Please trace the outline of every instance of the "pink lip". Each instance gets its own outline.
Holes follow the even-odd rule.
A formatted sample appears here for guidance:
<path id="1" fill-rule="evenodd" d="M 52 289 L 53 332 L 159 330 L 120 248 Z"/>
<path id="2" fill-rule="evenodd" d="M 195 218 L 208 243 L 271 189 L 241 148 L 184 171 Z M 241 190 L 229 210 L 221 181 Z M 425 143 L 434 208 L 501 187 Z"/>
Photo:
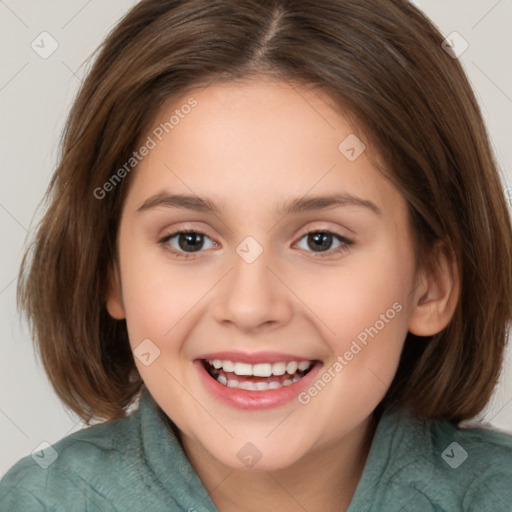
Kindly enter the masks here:
<path id="1" fill-rule="evenodd" d="M 315 359 L 310 359 L 299 356 L 289 354 L 274 352 L 263 352 L 247 353 L 235 351 L 222 351 L 224 352 L 209 353 L 200 355 L 195 359 L 212 360 L 216 359 L 221 360 L 226 360 L 234 362 L 240 362 L 252 364 L 264 363 L 287 362 L 295 361 L 299 362 L 304 361 L 311 361 Z"/>
<path id="2" fill-rule="evenodd" d="M 274 408 L 285 404 L 294 400 L 298 400 L 297 396 L 311 385 L 317 377 L 323 364 L 315 364 L 311 370 L 302 378 L 293 384 L 276 389 L 261 391 L 252 391 L 229 387 L 220 383 L 209 375 L 204 366 L 202 361 L 199 359 L 193 362 L 198 371 L 202 382 L 209 393 L 216 399 L 231 407 L 246 410 L 258 410 Z M 217 353 L 214 358 L 209 357 L 214 354 L 207 354 L 200 359 L 217 359 L 232 360 L 226 354 L 236 355 L 235 361 L 244 362 L 238 358 L 240 353 Z M 257 354 L 259 362 L 262 353 Z M 292 357 L 288 360 L 297 360 Z M 275 362 L 282 361 L 284 359 L 279 359 Z M 298 360 L 306 360 L 303 358 L 298 358 Z M 217 357 L 221 354 L 223 357 Z M 283 357 L 282 353 L 279 357 Z"/>

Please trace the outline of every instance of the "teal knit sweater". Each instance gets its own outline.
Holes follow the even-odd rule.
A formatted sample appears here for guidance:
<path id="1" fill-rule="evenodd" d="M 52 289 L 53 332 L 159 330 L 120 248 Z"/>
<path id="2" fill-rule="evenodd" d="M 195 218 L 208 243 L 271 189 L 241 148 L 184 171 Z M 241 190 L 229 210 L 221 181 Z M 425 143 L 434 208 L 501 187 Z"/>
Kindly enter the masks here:
<path id="1" fill-rule="evenodd" d="M 12 466 L 0 482 L 0 512 L 178 512 L 219 512 L 201 481 L 189 462 L 175 433 L 172 423 L 154 401 L 147 389 L 143 387 L 139 408 L 128 417 L 93 426 L 67 436 L 44 450 L 25 457 Z M 420 421 L 404 409 L 389 409 L 383 413 L 377 428 L 362 476 L 347 512 L 512 512 L 512 436 L 483 429 L 460 429 L 447 420 Z"/>

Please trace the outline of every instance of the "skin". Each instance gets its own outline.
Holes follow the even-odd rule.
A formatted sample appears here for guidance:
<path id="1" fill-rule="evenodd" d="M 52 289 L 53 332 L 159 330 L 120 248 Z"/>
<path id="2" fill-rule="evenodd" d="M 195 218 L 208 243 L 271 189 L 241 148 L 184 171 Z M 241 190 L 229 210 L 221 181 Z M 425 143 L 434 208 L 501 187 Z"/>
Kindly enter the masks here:
<path id="1" fill-rule="evenodd" d="M 147 338 L 160 349 L 160 354 L 148 367 L 135 358 L 136 366 L 154 399 L 178 427 L 186 454 L 221 512 L 269 510 L 279 506 L 281 511 L 312 510 L 339 511 L 348 508 L 362 472 L 373 432 L 370 428 L 370 416 L 393 380 L 407 331 L 424 337 L 440 331 L 448 324 L 456 304 L 458 278 L 454 264 L 440 252 L 436 271 L 428 273 L 416 268 L 406 202 L 402 196 L 372 165 L 368 148 L 354 161 L 349 161 L 337 146 L 357 129 L 319 92 L 263 78 L 241 83 L 231 82 L 194 90 L 161 109 L 153 126 L 164 122 L 193 95 L 198 104 L 142 161 L 133 176 L 122 212 L 118 237 L 118 269 L 112 273 L 106 308 L 115 319 L 126 318 L 132 350 Z M 325 387 L 305 405 L 293 400 L 283 406 L 263 411 L 242 411 L 215 400 L 202 385 L 192 361 L 201 353 L 227 350 L 284 352 L 322 361 L 326 371 L 360 334 L 396 303 L 403 307 Z M 345 192 L 375 203 L 381 214 L 355 204 L 283 216 L 275 211 L 286 199 Z M 159 206 L 138 213 L 137 209 L 152 195 L 163 192 L 196 195 L 218 201 L 225 209 L 218 214 Z M 177 257 L 158 240 L 179 229 L 193 229 L 208 235 L 188 259 Z M 342 244 L 335 238 L 321 250 L 304 235 L 309 231 L 332 231 L 355 242 L 337 255 L 333 253 Z M 250 265 L 235 250 L 248 235 L 256 239 L 264 252 Z M 249 470 L 236 455 L 247 442 L 254 443 L 263 457 Z M 179 236 L 166 244 L 179 251 Z"/>

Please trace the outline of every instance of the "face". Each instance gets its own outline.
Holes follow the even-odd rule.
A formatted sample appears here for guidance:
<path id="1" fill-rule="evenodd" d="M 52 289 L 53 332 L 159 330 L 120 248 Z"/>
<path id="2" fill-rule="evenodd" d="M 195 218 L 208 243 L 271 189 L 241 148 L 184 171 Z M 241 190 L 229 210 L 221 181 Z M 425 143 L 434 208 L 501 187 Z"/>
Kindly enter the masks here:
<path id="1" fill-rule="evenodd" d="M 406 204 L 400 193 L 373 167 L 368 150 L 354 134 L 356 130 L 319 92 L 261 79 L 242 84 L 233 82 L 194 90 L 160 111 L 153 128 L 143 139 L 149 149 L 133 175 L 122 213 L 118 237 L 120 287 L 113 287 L 106 304 L 113 317 L 125 318 L 137 368 L 152 396 L 178 427 L 189 446 L 198 446 L 218 461 L 233 468 L 250 467 L 250 457 L 258 459 L 257 469 L 283 469 L 318 452 L 335 449 L 363 426 L 388 389 L 396 371 L 414 300 L 415 264 Z"/>

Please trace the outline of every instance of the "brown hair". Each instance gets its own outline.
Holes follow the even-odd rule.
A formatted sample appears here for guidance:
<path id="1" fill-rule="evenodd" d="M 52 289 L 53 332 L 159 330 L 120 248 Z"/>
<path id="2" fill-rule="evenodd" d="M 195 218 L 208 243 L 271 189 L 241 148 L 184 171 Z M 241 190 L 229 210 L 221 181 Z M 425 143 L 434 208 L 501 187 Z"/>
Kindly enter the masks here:
<path id="1" fill-rule="evenodd" d="M 498 380 L 512 312 L 511 223 L 500 179 L 477 101 L 458 60 L 451 57 L 440 47 L 444 37 L 421 12 L 404 0 L 145 0 L 136 5 L 108 35 L 75 101 L 63 135 L 60 161 L 47 191 L 48 204 L 32 245 L 22 261 L 17 300 L 27 315 L 48 376 L 59 398 L 88 424 L 94 418 L 105 420 L 123 416 L 142 385 L 129 345 L 125 321 L 113 320 L 104 308 L 109 272 L 115 260 L 117 227 L 130 174 L 101 200 L 94 193 L 129 159 L 156 112 L 166 102 L 199 85 L 265 75 L 321 88 L 342 108 L 348 108 L 377 150 L 391 179 L 408 201 L 418 261 L 425 266 L 435 242 L 442 240 L 454 250 L 461 282 L 460 297 L 452 320 L 442 332 L 427 338 L 407 337 L 397 374 L 379 409 L 394 404 L 407 405 L 422 417 L 446 417 L 455 422 L 476 416 L 488 402 Z"/>

